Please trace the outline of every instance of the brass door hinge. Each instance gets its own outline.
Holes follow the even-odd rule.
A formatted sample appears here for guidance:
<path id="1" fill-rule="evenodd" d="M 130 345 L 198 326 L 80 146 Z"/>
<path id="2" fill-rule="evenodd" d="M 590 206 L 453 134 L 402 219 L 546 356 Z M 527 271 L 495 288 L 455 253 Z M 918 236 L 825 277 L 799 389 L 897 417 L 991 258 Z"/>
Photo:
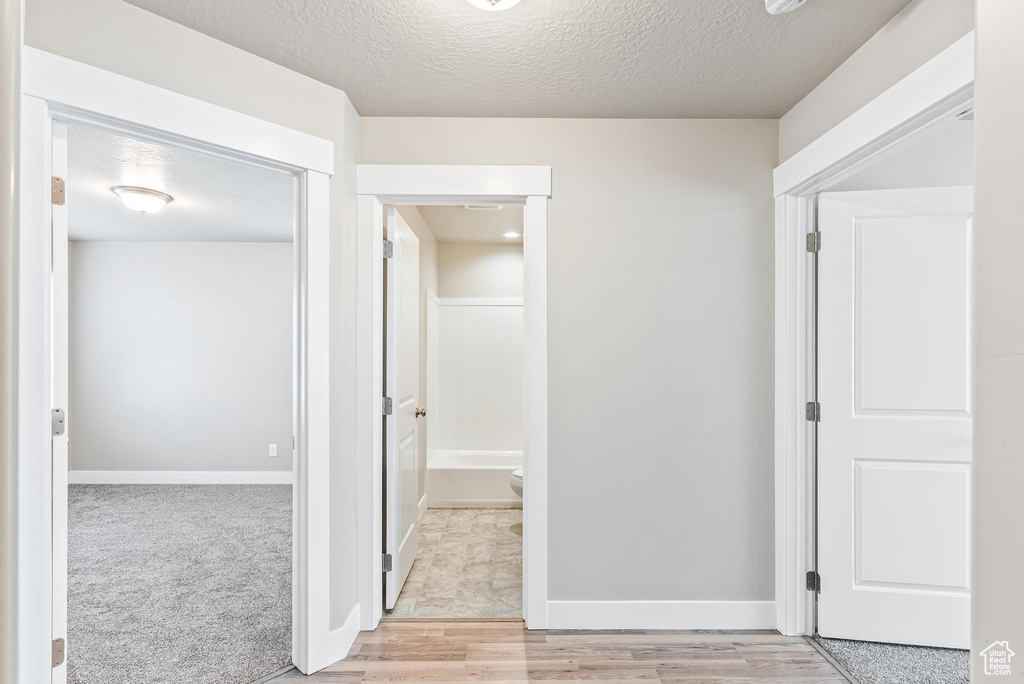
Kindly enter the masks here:
<path id="1" fill-rule="evenodd" d="M 54 205 L 65 205 L 65 180 L 56 176 L 51 176 L 51 203 Z"/>

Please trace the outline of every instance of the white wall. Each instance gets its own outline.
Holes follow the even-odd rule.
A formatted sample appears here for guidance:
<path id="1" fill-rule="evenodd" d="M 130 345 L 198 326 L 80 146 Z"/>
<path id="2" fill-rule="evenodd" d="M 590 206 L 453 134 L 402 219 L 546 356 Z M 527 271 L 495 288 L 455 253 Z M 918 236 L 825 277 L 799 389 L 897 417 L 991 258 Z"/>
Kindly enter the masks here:
<path id="1" fill-rule="evenodd" d="M 772 171 L 779 159 L 776 120 L 630 120 L 361 118 L 360 161 L 368 163 L 479 164 L 551 164 L 554 192 L 549 211 L 549 402 L 549 599 L 554 600 L 773 600 L 773 230 Z"/>
<path id="2" fill-rule="evenodd" d="M 447 450 L 523 450 L 523 306 L 497 306 L 481 301 L 453 306 L 450 299 L 523 298 L 523 244 L 443 242 L 439 245 L 438 287 L 442 303 L 439 312 L 439 364 L 437 422 L 439 435 L 437 448 Z"/>
<path id="3" fill-rule="evenodd" d="M 419 276 L 420 280 L 419 307 L 420 314 L 419 385 L 419 405 L 428 411 L 428 416 L 435 407 L 431 406 L 427 394 L 427 291 L 438 293 L 438 243 L 428 225 L 416 207 L 412 206 L 395 207 L 419 239 Z M 425 496 L 427 452 L 429 443 L 432 437 L 429 433 L 430 420 L 421 420 L 417 459 L 418 469 L 417 477 L 418 487 L 418 501 Z"/>
<path id="4" fill-rule="evenodd" d="M 1024 586 L 1019 577 L 1024 555 L 1024 499 L 1020 496 L 1024 477 L 1024 423 L 1020 420 L 1024 409 L 1024 272 L 1020 256 L 1024 253 L 1024 231 L 1021 227 L 1021 189 L 1024 185 L 1024 129 L 1021 125 L 1024 97 L 1020 76 L 1024 73 L 1024 55 L 1021 38 L 1024 33 L 1024 4 L 1015 0 L 986 0 L 979 2 L 977 15 L 976 114 L 975 297 L 974 461 L 973 465 L 972 682 L 990 681 L 983 673 L 979 652 L 996 640 L 1006 641 L 1017 654 L 1012 663 L 1012 677 L 990 678 L 994 681 L 1021 681 L 1024 669 Z"/>
<path id="5" fill-rule="evenodd" d="M 345 93 L 119 0 L 26 0 L 25 37 L 26 44 L 335 142 L 335 174 L 331 181 L 331 269 L 333 273 L 331 299 L 331 540 L 331 629 L 340 628 L 357 603 L 357 559 L 351 551 L 356 543 L 355 436 L 355 384 L 352 380 L 356 366 L 354 325 L 355 301 L 355 163 L 357 158 L 359 118 Z"/>
<path id="6" fill-rule="evenodd" d="M 779 160 L 787 159 L 970 31 L 974 27 L 973 0 L 912 0 L 907 6 L 787 113 L 779 122 Z"/>
<path id="7" fill-rule="evenodd" d="M 447 306 L 442 298 L 439 314 L 438 448 L 444 450 L 522 451 L 523 447 L 524 403 L 523 307 L 465 303 Z"/>
<path id="8" fill-rule="evenodd" d="M 495 297 L 506 298 L 523 296 L 523 248 L 521 244 L 470 243 L 444 242 L 439 244 L 438 261 L 439 265 L 438 284 L 438 296 L 446 298 L 471 297 Z"/>
<path id="9" fill-rule="evenodd" d="M 70 397 L 68 419 L 75 432 L 69 455 L 71 470 L 130 471 L 286 471 L 292 470 L 292 247 L 291 243 L 71 242 L 69 256 L 70 286 Z M 267 456 L 271 444 L 278 444 L 278 457 Z"/>
<path id="10" fill-rule="evenodd" d="M 973 185 L 974 179 L 974 126 L 972 120 L 950 120 L 922 137 L 914 140 L 863 170 L 829 188 L 829 191 L 852 191 L 886 189 L 963 186 Z"/>

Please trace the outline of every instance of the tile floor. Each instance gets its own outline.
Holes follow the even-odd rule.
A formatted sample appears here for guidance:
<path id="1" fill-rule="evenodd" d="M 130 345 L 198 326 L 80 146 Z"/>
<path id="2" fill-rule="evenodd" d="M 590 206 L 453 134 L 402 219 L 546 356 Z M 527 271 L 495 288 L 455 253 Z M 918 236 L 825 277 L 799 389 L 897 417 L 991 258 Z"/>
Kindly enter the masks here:
<path id="1" fill-rule="evenodd" d="M 390 617 L 473 618 L 522 617 L 522 508 L 430 508 L 420 521 L 420 545 L 416 560 L 394 610 L 389 613 Z"/>

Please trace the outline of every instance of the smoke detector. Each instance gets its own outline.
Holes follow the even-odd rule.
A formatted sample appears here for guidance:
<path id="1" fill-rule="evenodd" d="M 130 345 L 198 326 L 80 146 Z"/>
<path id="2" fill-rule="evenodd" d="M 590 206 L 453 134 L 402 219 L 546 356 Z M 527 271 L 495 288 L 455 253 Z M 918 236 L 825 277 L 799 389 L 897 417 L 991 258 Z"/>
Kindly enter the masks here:
<path id="1" fill-rule="evenodd" d="M 766 8 L 770 14 L 777 15 L 792 11 L 802 6 L 808 0 L 765 0 Z"/>

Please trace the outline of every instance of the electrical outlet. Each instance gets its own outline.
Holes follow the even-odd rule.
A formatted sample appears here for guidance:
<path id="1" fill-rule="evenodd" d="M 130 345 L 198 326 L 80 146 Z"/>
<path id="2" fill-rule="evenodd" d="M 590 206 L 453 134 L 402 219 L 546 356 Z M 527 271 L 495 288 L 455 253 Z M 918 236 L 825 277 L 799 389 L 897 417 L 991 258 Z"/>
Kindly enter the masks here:
<path id="1" fill-rule="evenodd" d="M 269 457 L 278 457 L 278 444 L 269 444 Z"/>

